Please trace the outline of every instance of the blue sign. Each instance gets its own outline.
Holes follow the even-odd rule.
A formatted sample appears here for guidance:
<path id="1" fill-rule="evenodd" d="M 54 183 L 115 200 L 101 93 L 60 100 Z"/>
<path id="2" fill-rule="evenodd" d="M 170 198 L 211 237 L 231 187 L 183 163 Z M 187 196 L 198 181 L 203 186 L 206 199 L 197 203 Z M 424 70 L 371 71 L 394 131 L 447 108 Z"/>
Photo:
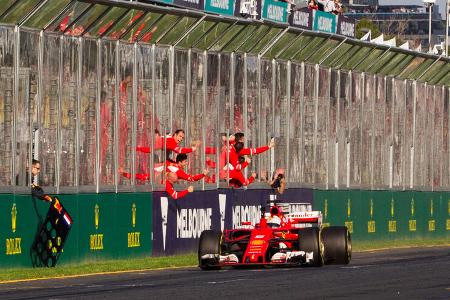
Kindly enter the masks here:
<path id="1" fill-rule="evenodd" d="M 281 195 L 274 195 L 274 191 L 265 189 L 250 190 L 238 189 L 222 189 L 211 191 L 201 191 L 190 193 L 181 199 L 175 200 L 168 196 L 166 192 L 153 192 L 153 255 L 162 255 L 195 252 L 198 246 L 198 240 L 203 230 L 213 230 L 220 232 L 241 226 L 243 221 L 258 222 L 261 216 L 261 208 L 265 207 L 268 212 L 268 200 L 274 198 L 285 203 L 291 203 L 294 208 L 296 203 L 313 203 L 313 191 L 309 189 L 288 189 Z"/>
<path id="2" fill-rule="evenodd" d="M 174 254 L 190 252 L 195 252 L 198 248 L 198 240 L 203 230 L 215 230 L 219 232 L 223 226 L 221 224 L 221 208 L 224 214 L 225 207 L 219 206 L 220 202 L 218 198 L 217 191 L 200 191 L 191 193 L 182 198 L 175 200 L 168 196 L 166 192 L 154 192 L 153 211 L 153 230 L 154 228 L 153 239 L 156 245 L 153 249 L 153 254 Z M 177 190 L 183 188 L 176 187 Z"/>
<path id="3" fill-rule="evenodd" d="M 311 30 L 312 28 L 313 17 L 313 13 L 311 9 L 306 8 L 302 8 L 294 11 L 290 14 L 289 19 L 289 25 L 294 27 Z"/>
<path id="4" fill-rule="evenodd" d="M 202 0 L 173 0 L 173 3 L 176 5 L 183 7 L 191 8 L 199 10 L 204 10 L 204 1 Z"/>
<path id="5" fill-rule="evenodd" d="M 313 30 L 318 31 L 330 33 L 336 33 L 337 26 L 336 24 L 336 20 L 337 16 L 330 13 L 328 13 L 316 10 L 315 13 L 313 25 Z"/>
<path id="6" fill-rule="evenodd" d="M 262 8 L 261 1 L 263 0 L 255 0 L 251 1 L 245 0 L 235 0 L 234 16 L 248 19 L 250 18 L 261 19 L 261 12 Z"/>
<path id="7" fill-rule="evenodd" d="M 263 10 L 262 17 L 263 19 L 282 23 L 286 23 L 287 21 L 287 17 L 288 3 L 271 0 L 264 0 Z"/>
<path id="8" fill-rule="evenodd" d="M 222 15 L 228 15 L 233 16 L 234 14 L 234 0 L 205 0 L 205 9 L 206 11 L 216 13 Z"/>
<path id="9" fill-rule="evenodd" d="M 339 16 L 338 18 L 337 29 L 337 33 L 341 35 L 352 37 L 354 38 L 355 36 L 356 27 L 355 20 L 343 16 Z"/>

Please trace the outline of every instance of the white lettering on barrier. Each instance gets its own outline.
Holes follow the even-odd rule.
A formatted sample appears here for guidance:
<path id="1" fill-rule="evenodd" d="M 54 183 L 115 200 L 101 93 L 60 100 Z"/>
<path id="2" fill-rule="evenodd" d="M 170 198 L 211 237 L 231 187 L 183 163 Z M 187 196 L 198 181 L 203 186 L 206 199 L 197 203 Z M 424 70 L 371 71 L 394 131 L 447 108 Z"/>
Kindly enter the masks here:
<path id="1" fill-rule="evenodd" d="M 211 6 L 214 7 L 226 10 L 230 9 L 229 8 L 229 1 L 227 0 L 211 0 Z"/>
<path id="2" fill-rule="evenodd" d="M 273 20 L 279 21 L 283 21 L 283 7 L 281 7 L 273 5 L 269 5 L 268 8 L 267 13 L 267 17 Z"/>
<path id="3" fill-rule="evenodd" d="M 321 31 L 329 32 L 333 32 L 332 27 L 332 19 L 329 18 L 319 17 L 318 22 L 318 30 Z"/>
<path id="4" fill-rule="evenodd" d="M 261 214 L 260 209 L 261 211 L 261 207 L 262 206 L 258 205 L 256 206 L 234 206 L 233 209 L 233 228 L 237 228 L 241 226 L 243 221 L 244 222 L 250 222 L 253 224 L 255 224 L 259 222 Z"/>
<path id="5" fill-rule="evenodd" d="M 355 24 L 346 22 L 343 22 L 342 21 L 340 30 L 342 35 L 348 36 L 352 37 L 355 36 Z"/>
<path id="6" fill-rule="evenodd" d="M 184 0 L 182 1 L 186 2 L 198 5 L 199 4 L 199 0 Z"/>
<path id="7" fill-rule="evenodd" d="M 212 208 L 208 208 L 206 209 L 182 209 L 177 212 L 177 238 L 199 238 L 201 233 L 205 230 L 211 229 Z"/>
<path id="8" fill-rule="evenodd" d="M 293 20 L 293 24 L 296 25 L 300 26 L 309 27 L 309 13 L 298 11 L 297 10 L 294 14 Z"/>

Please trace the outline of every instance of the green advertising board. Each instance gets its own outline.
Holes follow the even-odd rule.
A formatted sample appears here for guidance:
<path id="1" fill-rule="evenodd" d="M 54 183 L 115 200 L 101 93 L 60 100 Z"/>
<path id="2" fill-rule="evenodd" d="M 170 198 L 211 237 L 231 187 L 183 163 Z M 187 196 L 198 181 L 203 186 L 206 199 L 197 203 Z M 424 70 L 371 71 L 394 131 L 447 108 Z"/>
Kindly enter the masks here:
<path id="1" fill-rule="evenodd" d="M 226 15 L 233 16 L 234 14 L 234 0 L 205 0 L 205 9 L 206 11 L 216 13 L 222 15 Z"/>
<path id="2" fill-rule="evenodd" d="M 262 17 L 263 19 L 281 23 L 286 23 L 287 21 L 288 3 L 279 1 L 269 0 L 264 0 L 263 8 L 262 13 Z"/>
<path id="3" fill-rule="evenodd" d="M 445 238 L 450 237 L 450 193 L 444 192 L 385 191 L 357 191 L 353 190 L 343 191 L 332 191 L 316 190 L 314 194 L 314 209 L 322 211 L 324 225 L 346 225 L 352 234 L 352 239 L 360 241 L 383 240 L 437 238 Z"/>
<path id="4" fill-rule="evenodd" d="M 313 30 L 316 31 L 331 33 L 336 33 L 337 27 L 337 16 L 333 14 L 316 10 L 314 11 L 313 26 Z"/>
<path id="5" fill-rule="evenodd" d="M 63 251 L 59 256 L 58 265 L 66 263 L 104 259 L 109 259 L 148 256 L 152 255 L 152 193 L 127 193 L 119 194 L 112 193 L 108 194 L 83 194 L 57 195 L 66 210 L 72 218 L 72 226 L 65 242 Z M 36 256 L 33 254 L 32 245 L 36 235 L 47 214 L 49 203 L 34 199 L 29 195 L 22 195 L 0 194 L 0 240 L 2 244 L 0 256 L 0 266 L 4 267 L 29 266 L 39 266 Z"/>

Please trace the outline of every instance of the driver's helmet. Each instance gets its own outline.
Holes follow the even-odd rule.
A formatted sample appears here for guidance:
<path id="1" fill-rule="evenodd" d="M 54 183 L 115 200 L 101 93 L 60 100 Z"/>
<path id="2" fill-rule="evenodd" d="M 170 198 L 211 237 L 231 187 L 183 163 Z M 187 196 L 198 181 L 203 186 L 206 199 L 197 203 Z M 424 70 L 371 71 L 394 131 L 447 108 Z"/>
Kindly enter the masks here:
<path id="1" fill-rule="evenodd" d="M 272 228 L 276 228 L 281 226 L 281 223 L 282 221 L 280 217 L 276 215 L 273 215 L 269 217 L 267 221 L 267 225 Z"/>

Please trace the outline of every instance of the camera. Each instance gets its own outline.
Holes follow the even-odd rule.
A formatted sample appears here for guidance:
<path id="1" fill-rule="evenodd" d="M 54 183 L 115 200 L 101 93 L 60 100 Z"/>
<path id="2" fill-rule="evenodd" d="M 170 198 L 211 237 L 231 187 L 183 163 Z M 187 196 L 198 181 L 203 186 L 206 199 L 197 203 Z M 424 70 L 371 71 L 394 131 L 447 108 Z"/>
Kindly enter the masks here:
<path id="1" fill-rule="evenodd" d="M 273 189 L 277 189 L 277 188 L 281 187 L 281 181 L 284 177 L 284 175 L 282 174 L 278 174 L 276 178 L 271 185 L 271 186 Z"/>

